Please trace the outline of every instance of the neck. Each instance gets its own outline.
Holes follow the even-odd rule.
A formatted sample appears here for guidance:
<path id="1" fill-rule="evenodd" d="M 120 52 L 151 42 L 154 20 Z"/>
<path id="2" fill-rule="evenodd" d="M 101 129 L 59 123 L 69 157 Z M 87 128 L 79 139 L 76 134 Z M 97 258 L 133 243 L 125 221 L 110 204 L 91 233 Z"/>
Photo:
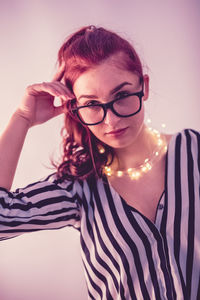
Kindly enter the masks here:
<path id="1" fill-rule="evenodd" d="M 151 158 L 153 153 L 156 149 L 158 141 L 158 138 L 156 134 L 154 134 L 144 125 L 138 135 L 134 142 L 129 147 L 121 149 L 116 149 L 115 153 L 116 155 L 113 164 L 113 169 L 118 170 L 126 170 L 129 168 L 137 168 L 142 164 L 144 163 L 145 159 L 150 158 Z"/>

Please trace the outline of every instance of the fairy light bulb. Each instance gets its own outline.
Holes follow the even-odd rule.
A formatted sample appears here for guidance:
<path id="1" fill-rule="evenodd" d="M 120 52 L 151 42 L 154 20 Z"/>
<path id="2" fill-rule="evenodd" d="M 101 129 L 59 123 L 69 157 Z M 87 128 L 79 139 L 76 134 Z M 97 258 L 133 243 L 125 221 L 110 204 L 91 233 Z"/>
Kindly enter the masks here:
<path id="1" fill-rule="evenodd" d="M 131 179 L 135 179 L 135 173 L 131 173 L 130 177 Z"/>
<path id="2" fill-rule="evenodd" d="M 160 137 L 160 133 L 155 129 L 153 129 L 153 133 L 154 133 L 159 137 Z"/>
<path id="3" fill-rule="evenodd" d="M 105 151 L 102 147 L 99 151 L 102 155 Z"/>
<path id="4" fill-rule="evenodd" d="M 105 154 L 105 148 L 103 146 L 99 145 L 98 148 L 99 153 L 103 154 L 104 152 Z"/>
<path id="5" fill-rule="evenodd" d="M 148 170 L 146 166 L 143 166 L 142 168 L 142 172 L 146 172 Z"/>
<path id="6" fill-rule="evenodd" d="M 140 177 L 140 172 L 136 171 L 138 172 L 135 173 L 136 179 Z"/>
<path id="7" fill-rule="evenodd" d="M 106 174 L 109 176 L 111 176 L 112 175 L 111 168 L 106 166 L 105 169 Z"/>
<path id="8" fill-rule="evenodd" d="M 151 164 L 149 163 L 147 163 L 146 166 L 148 170 L 151 170 L 152 168 Z"/>
<path id="9" fill-rule="evenodd" d="M 117 171 L 117 176 L 119 177 L 123 176 L 123 172 L 121 171 Z"/>
<path id="10" fill-rule="evenodd" d="M 131 173 L 131 178 L 134 179 L 138 179 L 140 176 L 140 172 L 138 171 L 134 172 Z"/>

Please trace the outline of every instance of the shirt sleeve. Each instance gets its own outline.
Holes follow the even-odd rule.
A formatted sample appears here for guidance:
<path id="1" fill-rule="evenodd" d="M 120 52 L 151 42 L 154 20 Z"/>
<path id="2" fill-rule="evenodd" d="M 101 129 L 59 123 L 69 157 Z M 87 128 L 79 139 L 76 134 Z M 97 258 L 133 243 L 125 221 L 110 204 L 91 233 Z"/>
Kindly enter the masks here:
<path id="1" fill-rule="evenodd" d="M 0 188 L 0 240 L 7 239 L 21 234 L 27 232 L 42 230 L 58 229 L 67 226 L 72 226 L 79 230 L 80 226 L 80 220 L 81 216 L 80 203 L 82 191 L 79 182 L 75 181 L 60 181 L 56 179 L 56 175 L 53 174 L 44 179 L 29 185 L 24 188 L 18 189 L 14 192 L 10 192 L 3 188 Z"/>
<path id="2" fill-rule="evenodd" d="M 194 174 L 194 182 L 197 178 L 199 183 L 200 181 L 200 132 L 192 129 L 187 129 L 184 131 L 186 136 L 187 142 L 187 146 L 186 144 L 187 150 L 187 155 L 188 163 L 190 167 L 190 172 L 189 176 L 191 177 L 193 172 Z"/>

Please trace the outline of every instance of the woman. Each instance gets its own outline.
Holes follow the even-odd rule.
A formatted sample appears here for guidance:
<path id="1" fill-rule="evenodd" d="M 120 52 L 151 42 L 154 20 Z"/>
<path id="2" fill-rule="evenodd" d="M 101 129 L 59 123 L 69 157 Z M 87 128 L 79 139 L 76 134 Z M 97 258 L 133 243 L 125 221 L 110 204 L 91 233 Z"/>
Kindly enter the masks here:
<path id="1" fill-rule="evenodd" d="M 1 202 L 0 229 L 2 239 L 37 230 L 61 228 L 68 225 L 80 230 L 80 239 L 89 299 L 200 299 L 200 234 L 198 229 L 200 208 L 199 194 L 200 152 L 200 134 L 192 130 L 185 130 L 173 136 L 161 134 L 148 128 L 144 123 L 144 102 L 148 99 L 149 79 L 143 72 L 139 57 L 130 43 L 109 30 L 89 26 L 81 29 L 68 38 L 59 51 L 59 69 L 53 81 L 29 86 L 22 102 L 12 117 L 6 130 L 1 137 L 0 146 L 0 198 Z M 61 113 L 65 113 L 65 123 L 63 131 L 63 153 L 62 160 L 55 173 L 42 180 L 11 193 L 10 189 L 19 157 L 27 131 L 34 125 L 43 123 Z M 54 97 L 60 97 L 63 104 L 59 107 L 53 107 Z"/>

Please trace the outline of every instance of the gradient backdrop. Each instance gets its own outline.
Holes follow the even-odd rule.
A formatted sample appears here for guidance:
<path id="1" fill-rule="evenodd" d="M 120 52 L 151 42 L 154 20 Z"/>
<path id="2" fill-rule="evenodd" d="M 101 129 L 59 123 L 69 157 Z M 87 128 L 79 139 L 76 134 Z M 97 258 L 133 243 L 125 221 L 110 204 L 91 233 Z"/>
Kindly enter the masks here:
<path id="1" fill-rule="evenodd" d="M 200 2 L 196 0 L 153 0 L 149 1 L 141 0 L 87 0 L 83 1 L 69 0 L 29 0 L 0 0 L 0 82 L 1 86 L 0 115 L 0 130 L 2 131 L 11 115 L 14 111 L 23 95 L 25 87 L 29 84 L 50 80 L 54 73 L 57 52 L 65 37 L 81 27 L 90 24 L 106 27 L 115 31 L 133 42 L 142 59 L 146 71 L 150 76 L 151 91 L 149 100 L 146 104 L 147 116 L 151 118 L 154 125 L 158 130 L 163 122 L 167 124 L 166 132 L 173 133 L 184 128 L 189 127 L 200 130 L 200 100 L 199 96 L 200 76 Z M 65 228 L 61 230 L 32 233 L 2 242 L 0 246 L 0 300 L 87 300 L 87 294 L 80 255 L 78 234 L 74 229 Z M 35 127 L 29 132 L 18 168 L 13 188 L 20 187 L 43 177 L 51 172 L 49 159 L 52 155 L 56 157 L 59 152 L 60 138 L 59 134 L 62 123 L 62 116 L 39 127 Z"/>

